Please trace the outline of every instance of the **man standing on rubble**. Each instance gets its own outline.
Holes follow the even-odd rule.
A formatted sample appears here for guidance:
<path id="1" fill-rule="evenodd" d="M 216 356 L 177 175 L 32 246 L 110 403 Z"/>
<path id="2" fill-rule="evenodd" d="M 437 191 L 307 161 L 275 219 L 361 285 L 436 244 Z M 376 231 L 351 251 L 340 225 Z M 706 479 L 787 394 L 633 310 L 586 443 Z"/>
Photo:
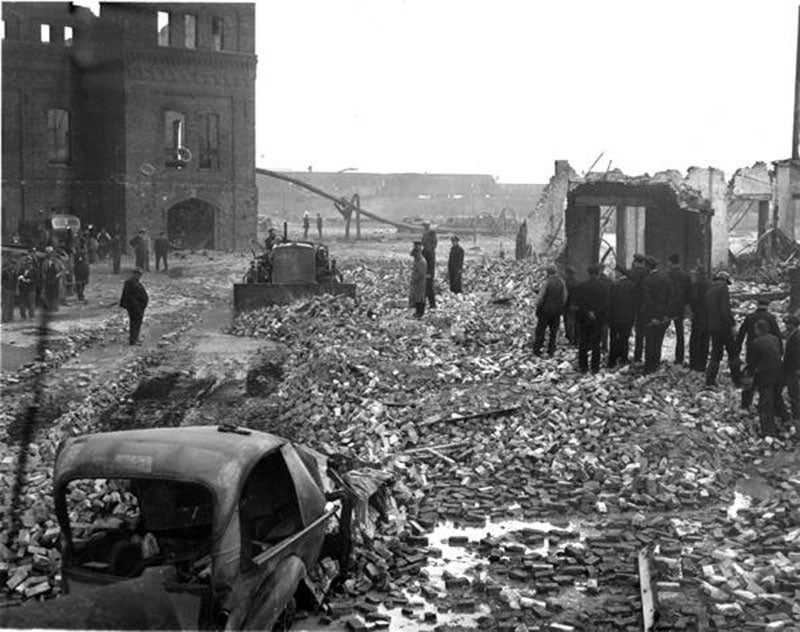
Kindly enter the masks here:
<path id="1" fill-rule="evenodd" d="M 786 342 L 783 359 L 784 376 L 795 430 L 795 438 L 800 440 L 800 317 L 790 314 L 783 319 L 786 329 Z"/>
<path id="2" fill-rule="evenodd" d="M 691 279 L 689 275 L 680 264 L 680 257 L 676 254 L 671 254 L 668 259 L 670 264 L 669 271 L 671 287 L 668 315 L 675 329 L 676 340 L 675 345 L 674 363 L 680 365 L 684 363 L 685 350 L 684 321 L 686 308 L 690 301 L 691 295 Z"/>
<path id="3" fill-rule="evenodd" d="M 423 232 L 421 241 L 422 247 L 422 255 L 426 263 L 427 268 L 426 285 L 426 296 L 430 309 L 435 308 L 434 282 L 435 270 L 435 251 L 438 244 L 438 240 L 436 232 L 432 230 L 429 222 L 423 222 Z"/>
<path id="4" fill-rule="evenodd" d="M 644 278 L 647 276 L 648 272 L 645 266 L 645 256 L 639 253 L 634 253 L 632 267 L 628 269 L 618 265 L 617 270 L 634 282 L 634 301 L 636 314 L 635 323 L 633 362 L 641 362 L 644 348 L 644 344 L 645 324 L 642 319 L 641 315 L 642 299 L 642 287 Z"/>
<path id="5" fill-rule="evenodd" d="M 736 339 L 736 353 L 740 358 L 743 348 L 745 352 L 745 367 L 751 367 L 750 357 L 752 345 L 757 336 L 756 326 L 759 321 L 767 322 L 769 333 L 777 337 L 779 341 L 783 338 L 776 317 L 768 311 L 770 301 L 763 297 L 758 299 L 756 309 L 746 316 L 739 328 Z M 741 408 L 749 409 L 755 390 L 755 383 L 750 387 L 746 386 L 741 389 Z M 749 376 L 747 369 L 744 374 Z"/>
<path id="6" fill-rule="evenodd" d="M 642 293 L 640 313 L 640 317 L 644 327 L 644 338 L 645 352 L 644 373 L 651 373 L 657 370 L 660 364 L 664 336 L 669 323 L 669 310 L 671 291 L 671 280 L 668 272 L 663 272 L 658 269 L 659 262 L 654 256 L 646 256 L 645 265 L 648 272 L 642 282 Z"/>
<path id="7" fill-rule="evenodd" d="M 588 268 L 589 278 L 578 286 L 576 293 L 577 318 L 578 322 L 578 368 L 581 373 L 585 373 L 590 369 L 593 374 L 599 373 L 600 363 L 602 329 L 607 320 L 608 302 L 608 295 L 607 286 L 599 277 L 602 265 L 593 265 Z"/>
<path id="8" fill-rule="evenodd" d="M 321 215 L 322 214 L 318 212 L 316 218 L 316 223 L 318 235 L 319 240 L 322 241 L 323 237 L 323 219 Z"/>
<path id="9" fill-rule="evenodd" d="M 462 284 L 462 280 L 464 257 L 464 250 L 459 243 L 459 238 L 456 234 L 451 237 L 451 247 L 448 260 L 448 279 L 451 292 L 457 294 L 463 292 Z"/>
<path id="10" fill-rule="evenodd" d="M 691 320 L 691 331 L 689 341 L 689 365 L 691 370 L 705 372 L 708 360 L 709 350 L 709 334 L 707 326 L 707 317 L 706 294 L 709 288 L 705 267 L 699 266 L 694 270 L 693 275 L 690 298 Z"/>
<path id="11" fill-rule="evenodd" d="M 424 315 L 425 307 L 427 266 L 422 254 L 422 242 L 414 242 L 411 253 L 413 259 L 409 291 L 409 302 L 410 306 L 415 308 L 415 317 L 420 318 Z"/>
<path id="12" fill-rule="evenodd" d="M 303 239 L 306 240 L 308 239 L 308 234 L 310 227 L 310 220 L 308 211 L 305 211 L 303 217 L 303 225 L 304 235 Z"/>
<path id="13" fill-rule="evenodd" d="M 740 363 L 733 334 L 735 322 L 731 309 L 728 286 L 731 280 L 727 272 L 720 271 L 715 274 L 711 285 L 706 294 L 707 323 L 711 344 L 711 353 L 706 372 L 706 387 L 712 387 L 716 385 L 716 380 L 722 358 L 723 352 L 727 353 L 729 366 L 733 382 L 738 386 L 740 382 Z"/>
<path id="14" fill-rule="evenodd" d="M 784 424 L 788 422 L 788 416 L 781 394 L 784 376 L 784 369 L 781 357 L 781 342 L 779 338 L 770 332 L 770 326 L 766 320 L 758 320 L 755 324 L 756 337 L 750 342 L 750 347 L 747 367 L 748 373 L 753 375 L 753 381 L 759 395 L 758 409 L 762 436 L 776 436 L 780 433 L 775 423 L 775 415 L 778 414 Z"/>
<path id="15" fill-rule="evenodd" d="M 144 313 L 149 300 L 148 294 L 140 281 L 142 273 L 141 269 L 137 267 L 131 271 L 129 278 L 125 281 L 119 305 L 123 308 L 127 310 L 129 317 L 129 345 L 135 345 L 141 344 L 139 337 Z"/>
<path id="16" fill-rule="evenodd" d="M 610 290 L 609 313 L 610 340 L 607 367 L 612 368 L 626 365 L 628 361 L 629 340 L 636 317 L 635 287 L 634 282 L 617 270 L 618 277 L 613 282 Z"/>
<path id="17" fill-rule="evenodd" d="M 540 291 L 536 301 L 536 313 L 537 321 L 534 338 L 533 349 L 534 355 L 539 356 L 544 343 L 545 333 L 549 329 L 548 354 L 551 358 L 555 354 L 557 336 L 561 318 L 567 298 L 567 291 L 565 282 L 558 276 L 556 267 L 550 264 L 546 269 L 547 278 Z"/>

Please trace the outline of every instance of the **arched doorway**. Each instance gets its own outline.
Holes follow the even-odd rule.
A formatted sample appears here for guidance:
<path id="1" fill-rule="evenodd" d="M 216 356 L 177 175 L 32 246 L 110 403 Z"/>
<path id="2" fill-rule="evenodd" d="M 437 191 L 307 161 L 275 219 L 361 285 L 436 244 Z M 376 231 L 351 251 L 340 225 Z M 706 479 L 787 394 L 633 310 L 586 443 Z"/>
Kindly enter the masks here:
<path id="1" fill-rule="evenodd" d="M 202 200 L 192 198 L 173 205 L 167 212 L 167 232 L 170 243 L 176 248 L 203 249 L 215 249 L 215 219 L 218 209 L 212 205 Z"/>

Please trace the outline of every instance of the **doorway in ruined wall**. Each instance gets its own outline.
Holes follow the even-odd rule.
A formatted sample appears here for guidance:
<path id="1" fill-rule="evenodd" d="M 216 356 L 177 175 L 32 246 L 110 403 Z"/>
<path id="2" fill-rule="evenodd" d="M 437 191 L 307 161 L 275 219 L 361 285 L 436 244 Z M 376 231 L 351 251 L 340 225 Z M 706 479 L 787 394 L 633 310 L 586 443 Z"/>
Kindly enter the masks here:
<path id="1" fill-rule="evenodd" d="M 180 202 L 172 206 L 167 212 L 167 236 L 173 248 L 198 250 L 215 248 L 215 227 L 218 208 L 200 199 L 192 198 Z"/>

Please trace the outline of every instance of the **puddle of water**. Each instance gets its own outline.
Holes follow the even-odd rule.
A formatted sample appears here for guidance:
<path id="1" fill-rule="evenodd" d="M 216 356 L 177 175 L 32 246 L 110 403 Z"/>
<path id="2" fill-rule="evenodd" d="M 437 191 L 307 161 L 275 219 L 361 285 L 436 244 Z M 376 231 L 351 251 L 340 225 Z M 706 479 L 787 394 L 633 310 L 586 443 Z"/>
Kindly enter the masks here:
<path id="1" fill-rule="evenodd" d="M 561 549 L 570 544 L 580 546 L 580 541 L 587 535 L 586 530 L 571 522 L 566 528 L 544 521 L 505 520 L 493 523 L 488 517 L 484 526 L 468 527 L 457 527 L 451 522 L 440 523 L 427 535 L 430 548 L 441 550 L 441 557 L 429 556 L 427 565 L 422 569 L 422 575 L 427 578 L 415 584 L 403 593 L 409 603 L 402 607 L 388 608 L 379 604 L 378 613 L 389 618 L 389 629 L 409 632 L 417 630 L 431 631 L 442 625 L 458 628 L 478 628 L 480 618 L 491 613 L 490 605 L 481 602 L 477 594 L 469 593 L 464 597 L 475 601 L 475 612 L 438 611 L 435 601 L 441 601 L 443 611 L 446 603 L 453 601 L 452 595 L 448 595 L 444 574 L 455 577 L 466 577 L 483 581 L 487 579 L 489 562 L 481 553 L 470 550 L 487 537 L 498 539 L 497 548 L 513 547 L 513 551 L 508 551 L 508 555 L 548 555 L 551 551 Z M 295 623 L 291 629 L 297 631 L 315 632 L 321 630 L 336 632 L 348 629 L 340 619 L 327 625 L 319 624 L 315 618 Z M 436 598 L 432 601 L 419 594 L 422 584 L 436 592 Z M 436 622 L 424 622 L 424 613 L 436 612 Z M 541 537 L 541 545 L 532 547 L 525 544 L 525 540 L 534 540 L 538 542 Z M 413 609 L 413 615 L 402 614 L 403 608 Z M 557 535 L 561 538 L 558 542 L 552 541 L 550 535 Z M 451 538 L 458 538 L 458 542 L 450 543 Z"/>
<path id="2" fill-rule="evenodd" d="M 763 500 L 769 500 L 775 493 L 775 489 L 764 479 L 758 476 L 750 478 L 742 478 L 737 482 L 734 494 L 734 498 L 727 510 L 728 517 L 732 519 L 736 517 L 739 510 L 751 508 L 754 500 L 759 502 Z"/>

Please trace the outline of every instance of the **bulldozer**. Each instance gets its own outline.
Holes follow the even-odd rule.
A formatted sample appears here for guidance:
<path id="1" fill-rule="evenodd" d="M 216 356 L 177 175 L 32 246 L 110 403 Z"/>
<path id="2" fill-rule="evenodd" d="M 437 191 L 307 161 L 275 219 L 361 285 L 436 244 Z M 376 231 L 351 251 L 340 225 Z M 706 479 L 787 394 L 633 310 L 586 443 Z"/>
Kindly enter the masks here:
<path id="1" fill-rule="evenodd" d="M 249 268 L 240 284 L 234 284 L 234 315 L 272 305 L 285 305 L 299 299 L 323 294 L 344 295 L 356 299 L 356 285 L 351 283 L 344 283 L 341 272 L 337 269 L 335 260 L 331 259 L 327 246 L 307 241 L 295 241 L 279 244 L 259 255 L 254 254 Z"/>

